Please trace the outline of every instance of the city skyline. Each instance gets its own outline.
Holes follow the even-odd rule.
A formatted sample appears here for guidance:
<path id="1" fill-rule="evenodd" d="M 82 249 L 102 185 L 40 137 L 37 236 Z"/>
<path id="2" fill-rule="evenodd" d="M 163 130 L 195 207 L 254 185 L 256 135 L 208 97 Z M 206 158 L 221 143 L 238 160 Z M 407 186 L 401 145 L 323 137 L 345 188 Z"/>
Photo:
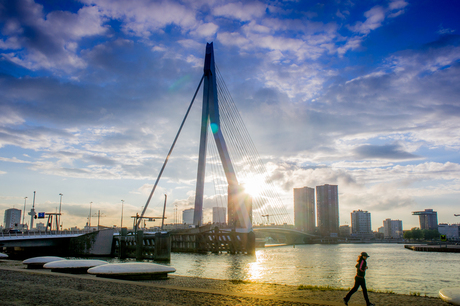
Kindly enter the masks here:
<path id="1" fill-rule="evenodd" d="M 216 62 L 268 172 L 268 177 L 293 219 L 293 188 L 328 184 L 340 186 L 339 203 L 340 224 L 350 224 L 350 212 L 359 209 L 372 212 L 373 231 L 385 218 L 402 219 L 405 228 L 418 227 L 418 218 L 410 213 L 430 208 L 437 211 L 439 223 L 459 223 L 458 196 L 460 192 L 460 158 L 457 153 L 460 146 L 460 92 L 458 88 L 460 72 L 460 30 L 459 9 L 455 1 L 406 1 L 402 0 L 316 3 L 256 1 L 107 1 L 95 0 L 65 1 L 16 0 L 0 2 L 0 210 L 22 209 L 26 198 L 28 212 L 36 190 L 36 211 L 58 212 L 61 197 L 64 227 L 85 225 L 90 209 L 104 213 L 101 223 L 110 226 L 120 224 L 121 211 L 124 206 L 124 224 L 132 224 L 131 217 L 143 208 L 202 74 L 206 42 L 213 42 Z M 168 195 L 167 220 L 174 220 L 174 210 L 193 208 L 198 153 L 201 101 L 200 92 L 146 214 L 157 216 L 162 214 L 164 194 Z M 208 176 L 204 202 L 204 222 L 212 220 L 212 209 L 217 199 Z M 249 193 L 256 193 L 259 177 L 246 185 Z"/>

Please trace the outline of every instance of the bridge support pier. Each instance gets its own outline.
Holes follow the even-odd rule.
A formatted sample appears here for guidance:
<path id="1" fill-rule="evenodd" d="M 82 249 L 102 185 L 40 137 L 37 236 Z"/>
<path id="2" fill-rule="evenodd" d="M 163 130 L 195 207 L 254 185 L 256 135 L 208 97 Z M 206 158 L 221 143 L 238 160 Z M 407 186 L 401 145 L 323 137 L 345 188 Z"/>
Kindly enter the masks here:
<path id="1" fill-rule="evenodd" d="M 155 241 L 154 260 L 163 261 L 170 261 L 171 257 L 171 241 L 170 234 L 168 233 L 156 233 L 155 236 Z"/>
<path id="2" fill-rule="evenodd" d="M 143 250 L 144 242 L 143 244 L 144 236 L 144 232 L 140 230 L 139 229 L 136 233 L 136 253 L 135 258 L 136 256 L 136 261 L 142 261 L 143 259 Z"/>

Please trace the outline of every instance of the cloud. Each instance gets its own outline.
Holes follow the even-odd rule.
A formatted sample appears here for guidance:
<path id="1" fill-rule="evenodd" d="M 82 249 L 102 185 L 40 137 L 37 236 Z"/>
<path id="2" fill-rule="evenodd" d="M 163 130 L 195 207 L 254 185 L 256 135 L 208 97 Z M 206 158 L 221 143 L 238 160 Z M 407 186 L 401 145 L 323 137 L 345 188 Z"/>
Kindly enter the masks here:
<path id="1" fill-rule="evenodd" d="M 3 60 L 0 78 L 0 133 L 1 161 L 12 166 L 3 177 L 18 171 L 26 177 L 47 175 L 80 183 L 91 179 L 92 187 L 108 186 L 140 198 L 145 195 L 142 181 L 154 181 L 202 74 L 205 39 L 213 40 L 219 67 L 258 150 L 265 161 L 270 179 L 289 207 L 292 201 L 292 187 L 338 184 L 341 192 L 340 205 L 347 209 L 365 208 L 386 213 L 420 205 L 420 193 L 427 199 L 459 193 L 458 164 L 454 153 L 460 148 L 459 97 L 460 54 L 458 37 L 436 23 L 432 33 L 439 32 L 442 37 L 417 49 L 407 49 L 396 41 L 390 50 L 400 50 L 388 55 L 389 48 L 383 48 L 378 52 L 361 57 L 362 44 L 375 42 L 382 31 L 375 31 L 400 18 L 406 23 L 411 6 L 406 1 L 389 1 L 377 6 L 359 6 L 343 3 L 326 11 L 293 10 L 290 2 L 273 2 L 270 6 L 260 2 L 156 1 L 128 1 L 88 0 L 73 10 L 22 0 L 5 2 L 7 9 L 2 11 L 0 46 Z M 161 181 L 163 191 L 181 207 L 193 207 L 193 196 L 197 162 L 201 106 L 200 93 Z M 207 191 L 206 216 L 218 197 Z M 415 41 L 426 42 L 426 36 L 414 37 Z"/>
<path id="2" fill-rule="evenodd" d="M 365 145 L 357 147 L 354 151 L 358 156 L 358 158 L 367 159 L 375 159 L 373 158 L 384 159 L 408 160 L 420 158 L 419 157 L 403 150 L 402 146 L 397 144 L 391 145 L 385 145 L 381 146 L 375 145 Z"/>
<path id="3" fill-rule="evenodd" d="M 219 26 L 211 22 L 212 23 L 205 23 L 198 26 L 194 32 L 197 35 L 205 37 L 213 37 L 216 33 L 219 27 Z"/>
<path id="4" fill-rule="evenodd" d="M 171 1 L 154 1 L 142 0 L 133 2 L 118 0 L 83 0 L 85 4 L 97 7 L 103 16 L 121 21 L 123 30 L 127 34 L 142 37 L 148 37 L 154 33 L 162 33 L 165 26 L 173 24 L 179 26 L 184 31 L 195 29 L 200 25 L 195 16 L 196 13 L 194 9 L 185 5 Z"/>
<path id="5" fill-rule="evenodd" d="M 0 103 L 0 127 L 12 126 L 21 124 L 25 121 L 15 109 L 10 106 L 6 105 Z"/>
<path id="6" fill-rule="evenodd" d="M 337 52 L 339 56 L 343 56 L 348 50 L 355 50 L 359 48 L 363 40 L 363 38 L 370 34 L 370 32 L 382 26 L 386 18 L 394 18 L 401 15 L 405 12 L 404 8 L 409 4 L 403 0 L 396 0 L 389 3 L 388 7 L 383 7 L 379 5 L 373 7 L 369 10 L 364 13 L 364 17 L 367 19 L 364 22 L 358 21 L 353 25 L 345 25 L 349 30 L 359 35 L 356 36 L 348 37 L 347 36 L 345 45 L 337 48 Z"/>
<path id="7" fill-rule="evenodd" d="M 259 77 L 267 87 L 276 89 L 287 94 L 289 98 L 296 100 L 306 100 L 311 99 L 316 96 L 323 87 L 323 84 L 326 78 L 331 76 L 330 75 L 334 72 L 322 70 L 318 64 L 304 65 L 300 66 L 295 64 L 289 66 L 267 65 Z"/>
<path id="8" fill-rule="evenodd" d="M 396 0 L 389 3 L 388 9 L 390 12 L 388 16 L 388 18 L 394 18 L 404 13 L 405 12 L 404 8 L 405 8 L 409 5 L 406 1 L 402 0 Z"/>
<path id="9" fill-rule="evenodd" d="M 353 26 L 348 27 L 354 32 L 356 32 L 362 34 L 368 34 L 373 30 L 374 30 L 382 25 L 382 23 L 385 19 L 385 11 L 382 7 L 378 6 L 376 6 L 364 13 L 365 18 L 366 16 L 366 21 L 364 22 L 358 22 Z"/>
<path id="10" fill-rule="evenodd" d="M 247 3 L 237 2 L 230 3 L 220 6 L 213 8 L 213 14 L 217 16 L 222 16 L 236 19 L 242 21 L 249 21 L 263 16 L 267 7 L 266 5 L 262 3 L 257 1 Z"/>
<path id="11" fill-rule="evenodd" d="M 31 70 L 46 69 L 69 72 L 73 69 L 83 69 L 87 64 L 77 55 L 77 44 L 82 38 L 92 36 L 105 34 L 107 28 L 103 26 L 104 21 L 101 17 L 96 7 L 83 7 L 76 14 L 62 11 L 54 11 L 44 15 L 43 6 L 30 0 L 9 1 L 5 6 L 1 17 L 4 21 L 3 33 L 7 33 L 11 36 L 0 45 L 4 49 L 13 49 L 17 52 L 2 53 L 2 57 L 16 64 Z"/>
<path id="12" fill-rule="evenodd" d="M 450 34 L 452 34 L 456 31 L 453 29 L 447 28 L 443 28 L 441 24 L 439 27 L 438 34 L 443 35 Z"/>

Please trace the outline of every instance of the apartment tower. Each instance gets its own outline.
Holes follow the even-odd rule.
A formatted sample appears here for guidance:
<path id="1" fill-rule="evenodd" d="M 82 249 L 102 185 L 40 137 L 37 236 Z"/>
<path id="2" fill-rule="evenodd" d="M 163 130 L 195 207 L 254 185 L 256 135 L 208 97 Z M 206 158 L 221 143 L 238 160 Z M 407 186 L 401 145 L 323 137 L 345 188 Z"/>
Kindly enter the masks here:
<path id="1" fill-rule="evenodd" d="M 306 187 L 301 188 L 294 188 L 294 223 L 296 229 L 308 233 L 313 233 L 315 230 L 315 205 L 314 188 Z"/>
<path id="2" fill-rule="evenodd" d="M 351 213 L 352 233 L 358 235 L 358 236 L 372 233 L 371 224 L 371 214 L 367 211 L 358 210 Z"/>
<path id="3" fill-rule="evenodd" d="M 319 231 L 322 236 L 326 236 L 337 237 L 339 232 L 339 221 L 338 198 L 338 185 L 332 185 L 326 184 L 321 186 L 316 186 L 317 219 L 317 224 Z"/>

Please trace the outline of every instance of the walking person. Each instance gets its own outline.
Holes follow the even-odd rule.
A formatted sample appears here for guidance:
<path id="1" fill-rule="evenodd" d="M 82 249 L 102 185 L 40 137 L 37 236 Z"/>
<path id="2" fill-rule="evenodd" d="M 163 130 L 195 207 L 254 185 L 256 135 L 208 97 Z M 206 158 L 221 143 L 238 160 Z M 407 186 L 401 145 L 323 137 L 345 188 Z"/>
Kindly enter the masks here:
<path id="1" fill-rule="evenodd" d="M 364 298 L 367 306 L 373 306 L 376 304 L 370 303 L 368 296 L 365 280 L 365 271 L 368 269 L 366 259 L 371 256 L 369 256 L 366 252 L 362 252 L 358 258 L 356 267 L 357 269 L 357 274 L 355 277 L 355 282 L 354 286 L 343 299 L 345 305 L 348 305 L 348 302 L 353 294 L 357 291 L 360 286 L 361 286 L 363 293 Z"/>

